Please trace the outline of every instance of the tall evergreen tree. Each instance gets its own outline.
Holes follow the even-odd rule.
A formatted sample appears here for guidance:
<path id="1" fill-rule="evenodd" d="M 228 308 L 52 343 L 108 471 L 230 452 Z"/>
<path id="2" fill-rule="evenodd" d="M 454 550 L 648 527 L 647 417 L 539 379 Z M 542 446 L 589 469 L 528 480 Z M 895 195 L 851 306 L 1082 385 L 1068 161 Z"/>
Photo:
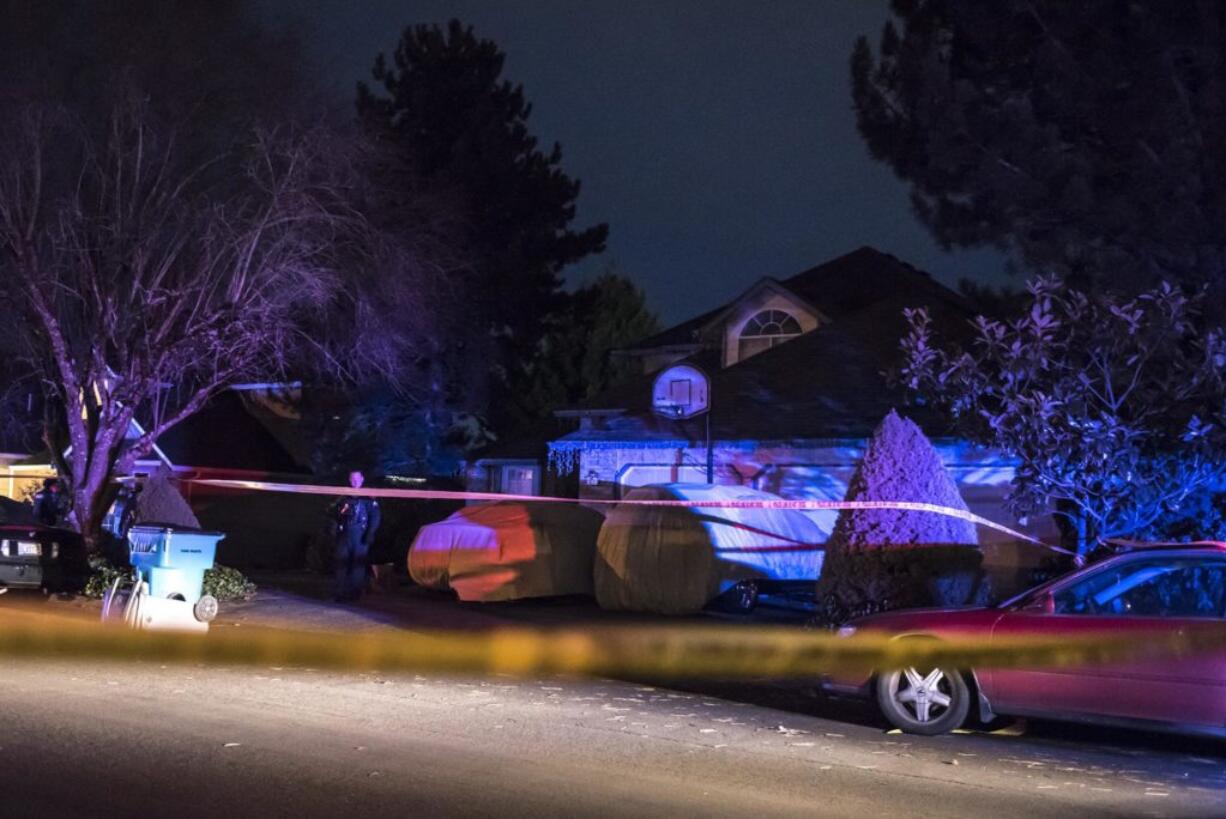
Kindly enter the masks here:
<path id="1" fill-rule="evenodd" d="M 558 311 L 541 343 L 540 353 L 525 366 L 516 379 L 520 387 L 513 398 L 514 420 L 520 426 L 534 425 L 548 418 L 553 410 L 572 406 L 626 380 L 642 370 L 634 362 L 611 355 L 616 349 L 655 334 L 659 329 L 658 319 L 647 307 L 643 292 L 625 277 L 610 270 L 567 296 L 562 310 Z"/>
<path id="2" fill-rule="evenodd" d="M 859 128 L 872 154 L 910 184 L 917 214 L 944 246 L 995 245 L 1009 250 L 1026 268 L 1131 290 L 1165 279 L 1187 283 L 1218 282 L 1226 270 L 1226 4 L 1207 2 L 1140 3 L 1123 0 L 998 0 L 893 0 L 894 20 L 886 25 L 875 55 L 866 38 L 858 40 L 851 58 L 852 96 Z"/>
<path id="3" fill-rule="evenodd" d="M 406 28 L 389 62 L 380 54 L 372 71 L 376 86 L 358 85 L 357 111 L 364 126 L 399 156 L 395 172 L 404 176 L 406 185 L 426 184 L 451 191 L 457 201 L 472 258 L 471 271 L 463 276 L 463 299 L 467 314 L 458 364 L 469 410 L 488 414 L 489 405 L 508 385 L 516 364 L 534 356 L 546 325 L 541 318 L 558 308 L 562 268 L 603 249 L 608 229 L 604 224 L 572 230 L 580 184 L 561 171 L 561 146 L 543 150 L 527 128 L 531 109 L 521 86 L 502 78 L 505 55 L 491 40 L 477 38 L 471 27 L 453 19 L 445 26 L 419 25 Z"/>

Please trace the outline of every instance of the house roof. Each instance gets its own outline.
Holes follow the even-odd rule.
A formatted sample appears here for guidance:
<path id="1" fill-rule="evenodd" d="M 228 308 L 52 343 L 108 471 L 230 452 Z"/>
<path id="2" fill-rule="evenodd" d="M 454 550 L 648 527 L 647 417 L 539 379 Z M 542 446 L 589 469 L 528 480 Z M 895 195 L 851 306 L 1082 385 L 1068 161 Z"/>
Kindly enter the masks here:
<path id="1" fill-rule="evenodd" d="M 625 351 L 644 352 L 659 348 L 697 344 L 702 332 L 725 316 L 738 301 L 755 292 L 766 282 L 778 283 L 798 297 L 801 302 L 832 319 L 865 309 L 886 297 L 900 302 L 923 303 L 933 301 L 966 307 L 962 297 L 934 280 L 930 275 L 886 253 L 865 246 L 782 280 L 767 278 L 759 281 L 731 302 L 657 333 L 630 346 Z"/>
<path id="2" fill-rule="evenodd" d="M 0 422 L 0 453 L 8 455 L 26 455 L 44 448 L 40 437 L 38 425 L 34 423 L 27 423 L 27 419 L 21 418 L 7 418 Z"/>
<path id="3" fill-rule="evenodd" d="M 936 281 L 927 273 L 888 254 L 866 246 L 783 280 L 785 286 L 837 321 L 839 317 L 874 308 L 884 302 L 892 302 L 900 308 L 920 304 L 943 305 L 964 311 L 969 309 L 965 300 L 958 294 Z"/>
<path id="4" fill-rule="evenodd" d="M 163 434 L 158 440 L 157 445 L 174 465 L 182 467 L 236 469 L 274 473 L 295 473 L 304 471 L 262 423 L 247 410 L 239 393 L 226 389 L 201 409 Z"/>
<path id="5" fill-rule="evenodd" d="M 637 352 L 646 351 L 662 348 L 697 344 L 699 333 L 713 321 L 725 312 L 727 306 L 723 306 L 673 326 L 623 349 L 622 352 Z"/>
<path id="6" fill-rule="evenodd" d="M 903 405 L 905 397 L 899 390 L 889 388 L 884 373 L 898 366 L 898 343 L 906 329 L 903 308 L 927 306 L 938 324 L 958 324 L 971 313 L 960 296 L 914 268 L 871 248 L 863 248 L 786 280 L 782 283 L 832 319 L 827 325 L 726 368 L 720 368 L 720 351 L 706 349 L 682 361 L 701 367 L 711 377 L 711 427 L 714 440 L 771 440 L 858 439 L 868 437 L 890 409 Z M 705 436 L 704 418 L 676 421 L 659 417 L 651 410 L 651 388 L 656 374 L 645 374 L 585 402 L 580 410 L 621 409 L 625 412 L 589 429 L 573 431 L 560 440 L 573 442 L 635 440 L 701 441 Z M 931 436 L 948 433 L 940 418 L 918 406 L 906 411 Z"/>
<path id="7" fill-rule="evenodd" d="M 547 451 L 549 442 L 564 435 L 570 425 L 557 417 L 550 417 L 533 424 L 513 436 L 491 442 L 470 456 L 470 462 L 509 460 L 535 460 L 543 456 Z"/>

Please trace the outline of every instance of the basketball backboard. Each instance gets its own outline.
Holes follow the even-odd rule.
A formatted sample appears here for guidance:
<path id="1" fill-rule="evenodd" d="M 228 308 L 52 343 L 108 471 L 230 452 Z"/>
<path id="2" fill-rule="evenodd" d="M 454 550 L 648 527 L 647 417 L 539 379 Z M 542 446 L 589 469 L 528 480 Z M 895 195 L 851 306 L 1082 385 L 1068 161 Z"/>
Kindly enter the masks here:
<path id="1" fill-rule="evenodd" d="M 709 380 L 705 373 L 693 365 L 679 364 L 664 369 L 656 378 L 653 386 L 652 399 L 653 410 L 658 414 L 673 419 L 684 419 L 693 417 L 708 411 L 710 407 Z"/>

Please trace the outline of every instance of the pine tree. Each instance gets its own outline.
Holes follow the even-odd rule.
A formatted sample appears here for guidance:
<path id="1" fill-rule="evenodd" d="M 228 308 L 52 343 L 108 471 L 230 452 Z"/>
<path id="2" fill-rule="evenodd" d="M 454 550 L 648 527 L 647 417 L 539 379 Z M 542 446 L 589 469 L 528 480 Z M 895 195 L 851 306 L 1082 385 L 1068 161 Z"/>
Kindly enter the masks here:
<path id="1" fill-rule="evenodd" d="M 852 98 L 860 131 L 872 155 L 909 183 L 917 214 L 943 246 L 994 246 L 1006 249 L 1027 269 L 1129 290 L 1144 288 L 1161 279 L 1220 286 L 1226 263 L 1226 151 L 1226 93 L 1226 4 L 1210 2 L 1139 3 L 1114 0 L 892 0 L 893 18 L 887 23 L 875 49 L 862 37 L 851 54 Z"/>
<path id="2" fill-rule="evenodd" d="M 964 603 L 983 586 L 977 570 L 982 557 L 976 548 L 978 541 L 975 525 L 965 520 L 930 512 L 878 509 L 841 511 L 826 547 L 826 555 L 818 588 L 818 598 L 832 622 L 860 612 L 917 605 Z M 967 511 L 967 506 L 932 445 L 916 424 L 891 411 L 876 429 L 849 486 L 846 501 L 909 501 L 930 503 Z M 969 578 L 963 576 L 969 571 L 976 576 Z"/>
<path id="3" fill-rule="evenodd" d="M 623 275 L 609 270 L 587 285 L 567 295 L 564 308 L 557 313 L 548 332 L 542 340 L 540 353 L 517 374 L 518 387 L 512 405 L 516 422 L 526 429 L 550 419 L 554 410 L 573 406 L 641 373 L 632 361 L 612 356 L 611 352 L 659 332 L 659 319 L 648 309 L 643 291 Z"/>
<path id="4" fill-rule="evenodd" d="M 562 268 L 604 248 L 608 227 L 602 224 L 572 231 L 580 184 L 562 171 L 560 145 L 543 151 L 527 127 L 531 109 L 522 87 L 502 78 L 505 55 L 492 40 L 479 39 L 470 27 L 452 19 L 447 26 L 421 25 L 406 28 L 389 62 L 380 54 L 372 71 L 379 90 L 359 84 L 357 106 L 360 119 L 368 133 L 395 155 L 389 182 L 409 190 L 418 184 L 449 191 L 460 213 L 466 244 L 472 255 L 469 273 L 462 278 L 465 319 L 457 324 L 462 333 L 454 346 L 463 348 L 456 363 L 470 409 L 481 411 L 493 403 L 518 365 L 534 356 L 548 322 L 541 320 L 560 308 Z"/>

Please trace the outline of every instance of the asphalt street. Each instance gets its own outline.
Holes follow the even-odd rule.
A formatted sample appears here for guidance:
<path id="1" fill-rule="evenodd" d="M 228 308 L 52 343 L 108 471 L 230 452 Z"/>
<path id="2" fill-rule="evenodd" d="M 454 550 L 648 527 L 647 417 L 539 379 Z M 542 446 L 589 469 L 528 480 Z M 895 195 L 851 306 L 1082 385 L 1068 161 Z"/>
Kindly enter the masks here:
<path id="1" fill-rule="evenodd" d="M 0 672 L 0 798 L 5 816 L 337 816 L 360 810 L 369 815 L 462 816 L 953 816 L 1220 815 L 1226 800 L 1226 759 L 1207 748 L 1154 750 L 1143 743 L 1104 748 L 1061 740 L 979 735 L 920 738 L 886 733 L 881 727 L 822 718 L 707 695 L 624 682 L 570 680 L 458 679 L 326 673 L 291 668 L 246 669 L 18 664 Z"/>
<path id="2" fill-rule="evenodd" d="M 927 739 L 890 732 L 859 702 L 815 700 L 805 689 L 758 683 L 649 684 L 608 680 L 475 678 L 325 672 L 303 668 L 231 668 L 24 662 L 0 666 L 0 816 L 336 816 L 345 814 L 435 816 L 974 816 L 1222 816 L 1226 802 L 1226 747 L 1214 742 L 1071 727 L 1031 726 L 1024 734 L 975 732 Z M 360 609 L 329 615 L 329 606 L 268 593 L 260 606 L 230 608 L 217 628 L 262 628 L 267 610 L 325 627 L 397 627 Z"/>

